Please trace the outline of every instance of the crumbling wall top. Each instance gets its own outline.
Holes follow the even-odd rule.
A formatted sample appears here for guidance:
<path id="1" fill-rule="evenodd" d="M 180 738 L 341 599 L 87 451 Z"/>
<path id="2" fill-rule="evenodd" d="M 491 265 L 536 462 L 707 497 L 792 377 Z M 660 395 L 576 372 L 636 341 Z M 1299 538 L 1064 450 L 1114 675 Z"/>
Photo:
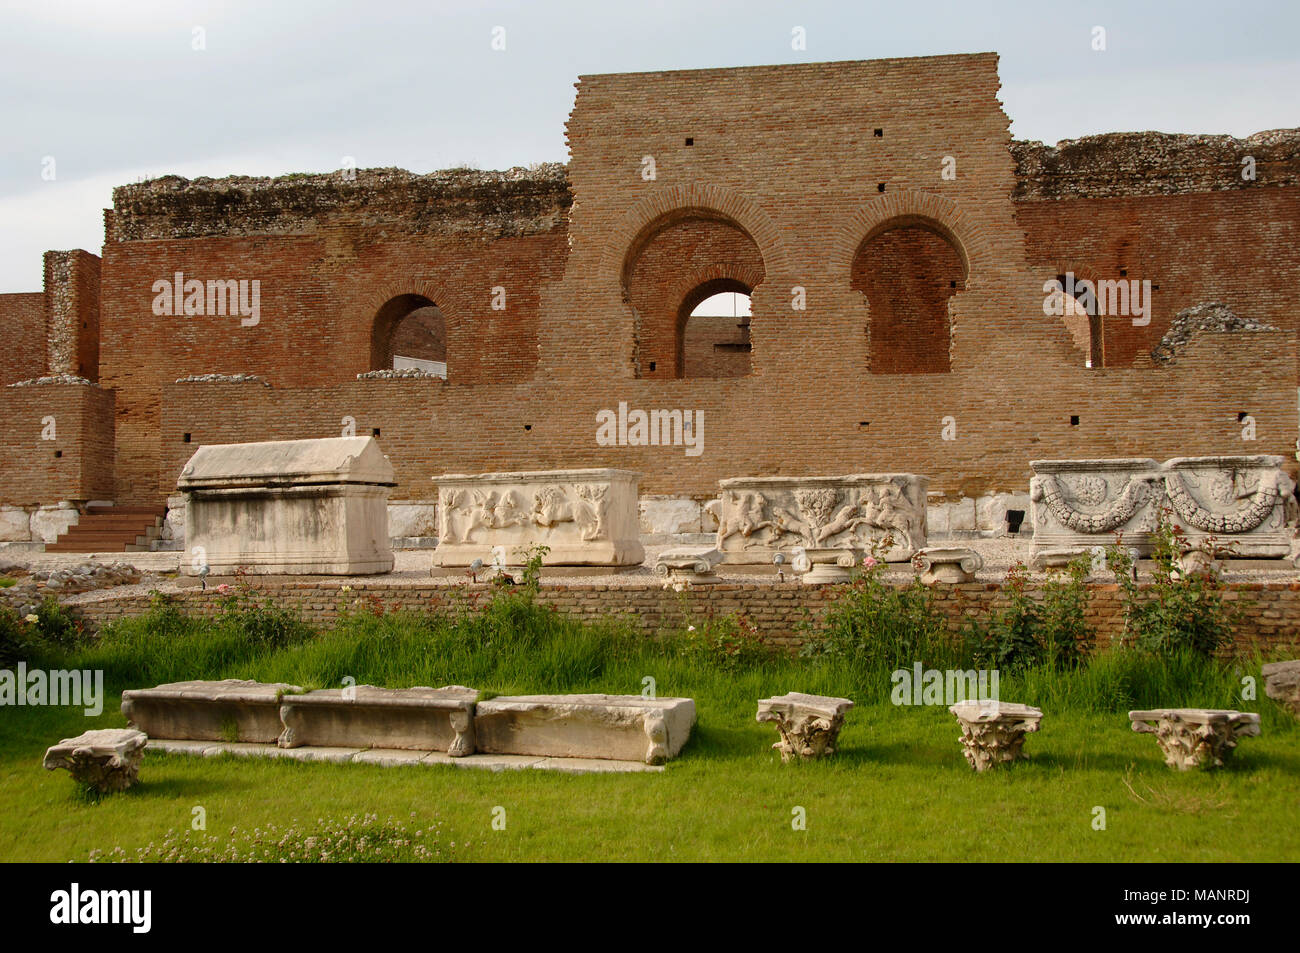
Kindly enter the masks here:
<path id="1" fill-rule="evenodd" d="M 321 225 L 401 225 L 412 234 L 428 234 L 487 239 L 544 232 L 563 225 L 571 201 L 564 164 L 546 163 L 527 168 L 518 167 L 505 171 L 451 169 L 422 175 L 394 168 L 271 177 L 232 176 L 218 179 L 169 176 L 115 188 L 112 237 L 117 241 L 188 238 L 224 235 L 285 234 L 308 232 Z"/>
<path id="2" fill-rule="evenodd" d="M 1073 198 L 1100 198 L 1224 191 L 1266 186 L 1300 186 L 1300 128 L 1268 130 L 1240 139 L 1225 135 L 1195 135 L 1148 132 L 1109 133 L 1058 142 L 1055 147 L 1034 141 L 1013 140 L 1011 150 L 1017 164 L 1017 185 L 1013 197 L 1016 201 Z M 1253 171 L 1253 179 L 1242 172 Z"/>

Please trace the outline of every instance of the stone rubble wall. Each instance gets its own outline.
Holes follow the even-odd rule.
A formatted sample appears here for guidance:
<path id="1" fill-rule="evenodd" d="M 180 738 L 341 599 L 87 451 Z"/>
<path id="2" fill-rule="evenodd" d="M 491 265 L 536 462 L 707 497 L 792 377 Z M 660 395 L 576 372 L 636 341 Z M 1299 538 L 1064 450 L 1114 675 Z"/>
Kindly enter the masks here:
<path id="1" fill-rule="evenodd" d="M 1058 142 L 1054 147 L 1035 141 L 1014 140 L 1010 147 L 1017 164 L 1017 183 L 1014 197 L 1017 201 L 1183 194 L 1278 186 L 1300 186 L 1300 129 L 1279 129 L 1260 132 L 1240 140 L 1226 135 L 1196 135 L 1149 132 L 1107 133 Z M 1255 179 L 1243 179 L 1243 159 L 1249 156 L 1255 160 Z"/>

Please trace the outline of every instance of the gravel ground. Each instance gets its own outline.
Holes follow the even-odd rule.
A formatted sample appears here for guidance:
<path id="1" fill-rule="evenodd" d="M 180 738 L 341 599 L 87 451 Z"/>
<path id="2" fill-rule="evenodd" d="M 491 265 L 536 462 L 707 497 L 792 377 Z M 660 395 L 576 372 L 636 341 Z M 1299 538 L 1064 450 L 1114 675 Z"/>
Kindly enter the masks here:
<path id="1" fill-rule="evenodd" d="M 63 602 L 74 604 L 144 594 L 155 589 L 167 593 L 194 587 L 194 578 L 176 576 L 183 554 L 177 552 L 81 554 L 10 552 L 0 554 L 0 573 L 21 577 L 25 571 L 71 567 L 89 562 L 128 562 L 147 574 L 140 583 L 101 589 L 64 597 Z M 424 586 L 432 581 L 453 585 L 466 579 L 461 571 L 431 577 L 432 549 L 396 551 L 394 572 L 382 575 L 355 577 L 296 577 L 303 579 L 326 579 L 356 586 L 371 584 Z M 646 546 L 647 559 L 641 566 L 616 572 L 596 570 L 582 571 L 561 568 L 543 571 L 542 584 L 615 587 L 657 584 L 661 581 L 653 572 L 654 559 L 661 552 L 676 546 Z M 976 576 L 978 582 L 999 583 L 1015 561 L 1028 562 L 1032 551 L 1029 537 L 990 539 L 932 540 L 933 545 L 949 545 L 973 549 L 983 557 L 985 566 Z M 1236 560 L 1221 567 L 1226 582 L 1298 582 L 1300 575 L 1288 560 Z M 717 571 L 724 582 L 750 583 L 777 578 L 773 567 L 765 566 L 754 572 Z M 910 563 L 892 564 L 886 570 L 886 578 L 901 581 L 914 575 Z M 209 588 L 231 580 L 213 576 L 208 581 Z M 1108 574 L 1096 577 L 1096 581 L 1114 582 Z"/>

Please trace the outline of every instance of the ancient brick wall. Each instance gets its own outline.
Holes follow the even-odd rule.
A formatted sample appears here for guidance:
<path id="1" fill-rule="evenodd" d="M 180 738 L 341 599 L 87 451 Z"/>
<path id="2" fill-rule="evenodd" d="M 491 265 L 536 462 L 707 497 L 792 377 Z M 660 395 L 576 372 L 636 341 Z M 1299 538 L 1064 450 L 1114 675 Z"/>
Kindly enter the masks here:
<path id="1" fill-rule="evenodd" d="M 1216 137 L 1109 136 L 1056 147 L 1010 142 L 994 54 L 582 77 L 568 130 L 571 164 L 493 174 L 460 170 L 420 176 L 394 170 L 268 179 L 163 179 L 116 190 L 102 266 L 100 382 L 117 392 L 116 489 L 120 502 L 160 502 L 198 444 L 337 435 L 350 416 L 361 434 L 376 432 L 401 481 L 394 498 L 428 499 L 435 473 L 584 466 L 625 466 L 644 471 L 643 492 L 712 498 L 722 477 L 910 470 L 932 477 L 931 489 L 963 495 L 1027 488 L 1031 458 L 1295 452 L 1298 319 L 1282 304 L 1300 276 L 1300 136 Z M 1043 281 L 1062 274 L 1154 280 L 1152 324 L 1106 319 L 1105 367 L 1084 368 L 1088 326 L 1043 314 Z M 391 340 L 375 328 L 406 313 L 394 300 L 441 311 L 448 380 L 356 380 L 357 374 L 391 362 Z M 688 457 L 682 447 L 605 447 L 596 442 L 596 414 L 628 408 L 703 411 L 703 454 Z M 1203 335 L 1167 368 L 1144 358 L 1178 309 L 1214 297 L 1281 333 Z M 259 282 L 260 312 L 254 325 L 235 314 L 154 314 L 155 282 L 184 279 Z M 715 321 L 680 327 L 695 294 L 753 288 L 753 316 L 746 331 Z M 260 374 L 271 384 L 173 383 L 183 376 Z M 1242 441 L 1241 413 L 1255 418 L 1257 441 Z M 1245 156 L 1257 159 L 1254 180 L 1240 178 Z"/>
<path id="2" fill-rule="evenodd" d="M 239 186 L 227 180 L 182 185 L 183 179 L 118 189 L 116 211 L 105 248 L 103 384 L 119 391 L 117 490 L 122 501 L 158 501 L 160 411 L 163 387 L 183 377 L 210 373 L 262 375 L 283 389 L 341 385 L 372 369 L 375 321 L 387 301 L 408 294 L 436 304 L 444 317 L 449 378 L 458 385 L 528 380 L 537 361 L 538 290 L 562 271 L 566 252 L 562 213 L 568 201 L 562 170 L 544 169 L 536 173 L 409 176 L 394 183 L 377 173 L 358 172 L 355 184 L 318 176 L 288 189 Z M 237 315 L 154 315 L 154 282 L 173 279 L 177 271 L 187 279 L 259 281 L 260 311 L 256 325 Z M 229 432 L 237 423 L 241 441 L 284 438 L 304 426 L 272 407 L 262 418 L 232 417 L 220 425 Z M 223 407 L 204 407 L 191 428 L 206 417 L 222 417 Z M 386 181 L 408 205 L 379 187 L 372 179 Z M 427 418 L 420 425 L 425 434 L 441 426 Z M 171 232 L 196 235 L 183 239 L 159 238 Z M 322 435 L 338 435 L 337 419 Z"/>
<path id="3" fill-rule="evenodd" d="M 0 294 L 0 328 L 4 328 L 4 345 L 0 349 L 0 386 L 43 376 L 46 368 L 45 297 L 42 292 Z"/>
<path id="4" fill-rule="evenodd" d="M 114 497 L 113 473 L 114 449 L 114 393 L 87 384 L 45 384 L 30 386 L 0 388 L 0 418 L 7 424 L 0 431 L 0 504 L 27 505 L 65 501 L 108 500 Z M 42 437 L 52 433 L 53 440 Z"/>
<path id="5" fill-rule="evenodd" d="M 285 439 L 338 435 L 343 416 L 354 417 L 359 435 L 380 428 L 379 441 L 395 468 L 399 483 L 392 498 L 428 499 L 437 473 L 510 469 L 618 466 L 643 471 L 641 492 L 716 497 L 718 479 L 751 474 L 788 475 L 905 469 L 932 475 L 931 490 L 973 495 L 990 489 L 1027 490 L 1030 459 L 1138 455 L 1157 457 L 1234 452 L 1285 452 L 1295 437 L 1294 344 L 1291 336 L 1278 332 L 1200 335 L 1173 366 L 1147 370 L 1066 368 L 1036 389 L 1027 384 L 1023 365 L 1012 364 L 1003 380 L 959 374 L 896 377 L 895 394 L 866 403 L 840 390 L 823 404 L 808 403 L 797 389 L 766 387 L 752 377 L 729 380 L 582 382 L 463 386 L 428 380 L 351 381 L 333 386 L 287 389 L 256 384 L 196 383 L 163 387 L 160 469 L 154 473 L 153 499 L 173 491 L 180 469 L 199 444 L 261 439 L 270 420 L 276 436 Z M 635 408 L 689 408 L 703 412 L 703 454 L 689 457 L 683 447 L 602 447 L 594 440 L 600 409 L 617 409 L 620 400 Z M 1238 413 L 1255 416 L 1257 441 L 1244 442 Z M 956 440 L 945 440 L 943 416 L 954 416 Z"/>
<path id="6" fill-rule="evenodd" d="M 1090 197 L 1018 202 L 1016 215 L 1026 234 L 1028 259 L 1048 278 L 1071 270 L 1078 277 L 1152 281 L 1150 324 L 1136 327 L 1129 317 L 1102 318 L 1106 366 L 1148 366 L 1150 350 L 1161 340 L 1177 312 L 1201 302 L 1221 301 L 1241 316 L 1300 333 L 1300 316 L 1295 305 L 1300 266 L 1300 186 L 1260 187 L 1244 190 L 1106 198 Z"/>
<path id="7" fill-rule="evenodd" d="M 766 643 L 793 649 L 819 628 L 838 587 L 762 582 L 700 587 L 688 593 L 677 593 L 658 584 L 613 587 L 601 586 L 542 585 L 539 601 L 577 619 L 592 622 L 608 616 L 623 616 L 636 630 L 648 636 L 701 624 L 711 616 L 744 615 Z M 350 591 L 342 592 L 342 581 L 285 581 L 258 579 L 254 598 L 292 609 L 314 625 L 334 624 L 341 610 L 359 600 L 363 607 L 377 601 L 384 611 L 451 612 L 489 597 L 489 585 L 455 581 L 397 585 L 349 581 Z M 1230 585 L 1224 599 L 1240 616 L 1234 632 L 1236 649 L 1300 649 L 1300 583 Z M 973 583 L 935 588 L 935 606 L 953 634 L 962 632 L 971 616 L 982 618 L 1010 603 L 999 584 Z M 1118 585 L 1091 585 L 1086 616 L 1099 645 L 1106 646 L 1123 635 L 1123 605 Z M 149 596 L 133 596 L 80 604 L 72 609 L 92 630 L 116 619 L 148 610 Z M 193 589 L 173 596 L 183 613 L 211 617 L 219 611 L 226 597 L 213 591 Z"/>

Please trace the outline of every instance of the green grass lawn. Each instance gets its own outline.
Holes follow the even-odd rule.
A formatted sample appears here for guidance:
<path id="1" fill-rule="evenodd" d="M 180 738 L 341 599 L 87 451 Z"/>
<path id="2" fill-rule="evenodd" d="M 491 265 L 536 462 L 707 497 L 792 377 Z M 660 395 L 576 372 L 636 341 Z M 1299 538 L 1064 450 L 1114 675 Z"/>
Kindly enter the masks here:
<path id="1" fill-rule="evenodd" d="M 1112 652 L 1067 674 L 1039 669 L 1003 679 L 1001 698 L 1043 706 L 1043 730 L 1027 737 L 1028 762 L 977 776 L 962 757 L 957 724 L 945 707 L 893 706 L 887 672 L 824 659 L 746 659 L 629 640 L 615 629 L 586 628 L 511 602 L 456 623 L 406 616 L 358 616 L 330 632 L 282 638 L 265 625 L 192 623 L 163 615 L 131 622 L 59 660 L 66 667 L 103 668 L 110 697 L 98 719 L 64 708 L 0 709 L 0 860 L 84 861 L 96 850 L 135 849 L 188 833 L 196 806 L 206 813 L 207 835 L 220 843 L 259 827 L 312 828 L 316 822 L 367 814 L 399 820 L 442 854 L 464 860 L 1293 861 L 1300 858 L 1300 725 L 1267 698 L 1239 699 L 1241 674 L 1258 673 L 1257 665 L 1189 667 Z M 646 676 L 654 677 L 658 694 L 694 697 L 700 720 L 684 753 L 661 774 L 569 775 L 538 771 L 491 772 L 448 767 L 377 767 L 147 754 L 136 789 L 95 800 L 80 793 L 65 772 L 45 772 L 40 763 L 46 745 L 89 728 L 125 725 L 116 707 L 123 689 L 183 678 L 252 677 L 313 687 L 338 684 L 344 676 L 391 687 L 460 683 L 497 693 L 594 691 L 639 694 Z M 1155 739 L 1130 731 L 1126 710 L 1157 705 L 1235 707 L 1262 713 L 1263 736 L 1243 739 L 1228 770 L 1179 774 L 1165 767 Z M 833 760 L 784 766 L 771 747 L 776 731 L 755 721 L 756 699 L 795 690 L 855 698 Z M 794 809 L 803 808 L 807 829 L 793 829 Z M 1094 829 L 1096 807 L 1105 809 L 1105 830 Z"/>

